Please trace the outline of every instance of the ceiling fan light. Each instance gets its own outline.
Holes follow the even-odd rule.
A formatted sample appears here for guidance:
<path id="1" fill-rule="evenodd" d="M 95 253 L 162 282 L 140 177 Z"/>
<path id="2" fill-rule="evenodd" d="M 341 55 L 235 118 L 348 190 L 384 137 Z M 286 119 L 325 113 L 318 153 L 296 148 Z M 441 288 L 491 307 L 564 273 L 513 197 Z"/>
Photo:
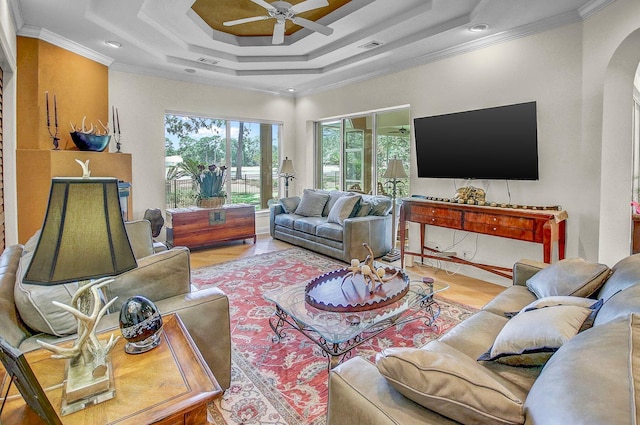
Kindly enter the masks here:
<path id="1" fill-rule="evenodd" d="M 121 43 L 116 41 L 113 41 L 109 40 L 111 41 L 105 41 L 105 44 L 110 47 L 115 48 L 119 48 L 123 45 Z"/>

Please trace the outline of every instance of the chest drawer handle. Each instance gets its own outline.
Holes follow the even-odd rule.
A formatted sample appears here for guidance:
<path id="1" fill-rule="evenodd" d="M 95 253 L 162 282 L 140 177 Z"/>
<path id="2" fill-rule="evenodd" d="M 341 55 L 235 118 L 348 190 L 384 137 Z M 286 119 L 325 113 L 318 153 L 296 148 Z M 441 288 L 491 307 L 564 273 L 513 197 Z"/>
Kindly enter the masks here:
<path id="1" fill-rule="evenodd" d="M 497 219 L 496 217 L 493 217 L 493 220 L 494 222 L 498 220 Z"/>
<path id="2" fill-rule="evenodd" d="M 495 231 L 498 229 L 495 227 L 493 227 L 492 230 Z"/>

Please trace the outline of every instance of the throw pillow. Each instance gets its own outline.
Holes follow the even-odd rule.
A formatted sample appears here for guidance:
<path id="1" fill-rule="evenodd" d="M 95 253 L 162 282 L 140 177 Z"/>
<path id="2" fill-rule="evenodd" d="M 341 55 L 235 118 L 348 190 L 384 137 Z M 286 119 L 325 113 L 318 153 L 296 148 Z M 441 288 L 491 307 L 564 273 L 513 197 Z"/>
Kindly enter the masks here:
<path id="1" fill-rule="evenodd" d="M 591 311 L 583 323 L 579 331 L 581 332 L 592 327 L 594 323 L 595 318 L 603 304 L 605 300 L 601 299 L 596 301 L 590 298 L 586 298 L 569 296 L 553 296 L 539 299 L 534 301 L 528 305 L 521 309 L 520 313 L 537 309 L 562 305 L 569 305 L 585 307 L 590 309 Z"/>
<path id="2" fill-rule="evenodd" d="M 329 197 L 329 198 L 323 210 L 322 216 L 325 217 L 329 216 L 330 211 L 337 200 L 341 197 L 348 194 L 352 194 L 350 192 L 346 192 L 342 191 L 333 190 L 328 192 L 324 192 L 324 193 L 328 193 Z"/>
<path id="3" fill-rule="evenodd" d="M 295 214 L 310 217 L 320 217 L 329 198 L 328 193 L 323 193 L 308 189 L 304 189 L 303 196 L 298 206 L 295 211 Z"/>
<path id="4" fill-rule="evenodd" d="M 392 204 L 392 200 L 385 196 L 381 196 L 367 195 L 363 196 L 363 200 L 370 203 L 372 206 L 371 212 L 368 215 L 383 216 L 388 215 L 391 210 Z"/>
<path id="5" fill-rule="evenodd" d="M 361 202 L 359 202 L 357 211 L 355 215 L 355 217 L 364 217 L 370 214 L 372 207 L 371 203 L 367 202 L 365 202 L 361 200 Z"/>
<path id="6" fill-rule="evenodd" d="M 526 286 L 539 298 L 560 295 L 568 295 L 580 297 L 588 297 L 595 293 L 604 283 L 609 276 L 610 272 L 609 267 L 603 264 L 593 263 L 588 262 L 580 258 L 574 258 L 561 260 L 544 268 L 526 281 Z"/>
<path id="7" fill-rule="evenodd" d="M 282 198 L 280 199 L 280 203 L 282 206 L 285 213 L 291 213 L 295 212 L 297 208 L 301 201 L 301 197 L 290 197 L 288 198 Z"/>
<path id="8" fill-rule="evenodd" d="M 439 341 L 433 341 L 422 349 L 410 348 L 387 348 L 376 356 L 376 364 L 378 369 L 391 385 L 406 397 L 427 408 L 461 423 L 469 423 L 520 424 L 524 423 L 523 399 L 501 383 L 501 379 L 491 371 L 480 365 L 473 359 Z"/>
<path id="9" fill-rule="evenodd" d="M 342 225 L 344 224 L 344 220 L 352 216 L 357 209 L 361 196 L 359 195 L 344 195 L 337 199 L 330 211 L 326 222 L 332 223 L 336 223 Z"/>
<path id="10" fill-rule="evenodd" d="M 46 286 L 30 284 L 24 284 L 22 280 L 32 259 L 34 252 L 30 251 L 23 254 L 20 260 L 16 276 L 16 284 L 14 288 L 14 300 L 22 321 L 34 331 L 59 336 L 69 335 L 77 332 L 77 322 L 74 316 L 70 313 L 54 305 L 52 301 L 57 301 L 70 306 L 72 298 L 78 287 L 76 283 L 51 286 Z"/>
<path id="11" fill-rule="evenodd" d="M 584 322 L 593 311 L 588 307 L 569 305 L 555 305 L 547 307 L 525 311 L 518 314 L 507 322 L 496 338 L 490 350 L 479 357 L 478 360 L 485 361 L 495 360 L 501 363 L 517 366 L 542 366 L 560 346 L 578 334 Z"/>

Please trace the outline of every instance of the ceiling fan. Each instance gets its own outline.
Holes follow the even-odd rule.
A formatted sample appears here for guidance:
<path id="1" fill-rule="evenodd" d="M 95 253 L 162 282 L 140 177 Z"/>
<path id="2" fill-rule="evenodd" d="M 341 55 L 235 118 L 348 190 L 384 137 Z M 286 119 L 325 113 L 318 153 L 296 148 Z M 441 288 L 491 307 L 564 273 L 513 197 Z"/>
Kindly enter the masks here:
<path id="1" fill-rule="evenodd" d="M 404 128 L 404 124 L 400 129 L 396 129 L 396 130 L 389 131 L 389 134 L 406 134 L 410 132 L 409 130 Z"/>
<path id="2" fill-rule="evenodd" d="M 332 35 L 333 29 L 304 18 L 297 17 L 298 14 L 315 9 L 328 6 L 329 4 L 327 0 L 306 0 L 300 3 L 293 5 L 285 1 L 275 1 L 270 4 L 263 0 L 250 0 L 254 3 L 266 9 L 269 15 L 258 16 L 223 22 L 223 26 L 231 26 L 274 18 L 276 20 L 272 40 L 272 44 L 282 44 L 284 41 L 285 27 L 285 23 L 287 19 L 295 24 L 320 33 L 326 35 Z"/>

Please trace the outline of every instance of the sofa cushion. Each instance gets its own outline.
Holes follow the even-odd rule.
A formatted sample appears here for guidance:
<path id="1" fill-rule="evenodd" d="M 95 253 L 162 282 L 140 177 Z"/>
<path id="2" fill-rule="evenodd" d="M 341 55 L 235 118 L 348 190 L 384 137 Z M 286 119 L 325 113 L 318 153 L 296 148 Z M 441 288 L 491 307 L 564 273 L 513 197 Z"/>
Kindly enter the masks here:
<path id="1" fill-rule="evenodd" d="M 371 204 L 372 208 L 368 215 L 383 216 L 388 214 L 391 210 L 392 202 L 391 198 L 385 196 L 379 195 L 362 195 L 363 201 Z"/>
<path id="2" fill-rule="evenodd" d="M 282 206 L 285 213 L 294 213 L 300 203 L 301 199 L 301 198 L 296 196 L 296 197 L 281 198 L 279 202 Z"/>
<path id="3" fill-rule="evenodd" d="M 302 218 L 303 218 L 303 216 L 295 214 L 279 214 L 275 216 L 274 221 L 275 224 L 281 226 L 292 229 L 294 228 L 294 224 L 295 220 Z"/>
<path id="4" fill-rule="evenodd" d="M 352 195 L 350 194 L 339 197 L 333 205 L 328 215 L 327 221 L 330 223 L 334 223 L 342 225 L 344 224 L 344 220 L 348 218 L 353 216 L 361 199 L 361 195 Z"/>
<path id="5" fill-rule="evenodd" d="M 21 318 L 25 324 L 35 331 L 58 336 L 74 334 L 77 330 L 77 322 L 72 314 L 52 304 L 54 300 L 70 306 L 72 298 L 78 287 L 77 283 L 48 286 L 29 284 L 24 284 L 22 280 L 32 259 L 39 234 L 38 232 L 27 243 L 19 262 L 14 291 L 15 304 Z"/>
<path id="6" fill-rule="evenodd" d="M 344 231 L 343 226 L 335 223 L 327 223 L 316 226 L 316 236 L 323 238 L 341 242 L 343 241 L 343 237 Z"/>
<path id="7" fill-rule="evenodd" d="M 557 295 L 569 295 L 581 297 L 589 297 L 594 293 L 602 286 L 609 275 L 610 270 L 605 264 L 592 263 L 580 258 L 573 258 L 561 260 L 551 265 L 540 271 L 526 281 L 526 286 L 539 298 Z"/>
<path id="8" fill-rule="evenodd" d="M 612 273 L 598 293 L 598 298 L 602 298 L 606 301 L 616 293 L 630 286 L 638 284 L 640 281 L 640 254 L 634 254 L 624 258 L 615 264 L 612 268 Z"/>
<path id="9" fill-rule="evenodd" d="M 584 322 L 592 311 L 590 308 L 582 306 L 564 305 L 556 305 L 548 307 L 523 311 L 515 316 L 503 327 L 489 351 L 478 358 L 478 360 L 485 361 L 497 360 L 502 363 L 517 366 L 538 366 L 545 363 L 556 350 L 579 332 Z"/>
<path id="10" fill-rule="evenodd" d="M 469 424 L 491 423 L 500 424 L 520 424 L 524 422 L 523 404 L 524 400 L 523 394 L 518 394 L 507 387 L 501 378 L 480 365 L 473 359 L 439 341 L 434 341 L 423 349 L 407 348 L 388 348 L 377 355 L 376 362 L 379 371 L 395 389 L 408 398 L 425 407 L 459 422 Z"/>
<path id="11" fill-rule="evenodd" d="M 599 326 L 605 323 L 625 317 L 633 313 L 640 314 L 640 285 L 633 285 L 607 298 L 601 298 L 604 303 L 595 319 L 594 325 Z"/>
<path id="12" fill-rule="evenodd" d="M 580 424 L 601 425 L 638 423 L 637 413 L 637 402 L 640 371 L 640 316 L 633 314 L 612 322 L 597 326 L 579 334 L 561 347 L 546 364 L 544 369 L 532 387 L 525 401 L 525 410 L 527 414 L 527 423 L 551 425 Z"/>
<path id="13" fill-rule="evenodd" d="M 323 217 L 302 217 L 295 220 L 294 225 L 294 229 L 308 234 L 315 235 L 317 226 L 325 224 L 327 221 L 327 219 Z"/>
<path id="14" fill-rule="evenodd" d="M 525 286 L 515 285 L 507 288 L 484 306 L 483 310 L 489 311 L 499 315 L 504 315 L 505 313 L 518 312 L 525 306 L 537 299 L 536 295 Z"/>
<path id="15" fill-rule="evenodd" d="M 325 206 L 329 198 L 329 194 L 309 189 L 305 189 L 301 200 L 295 211 L 296 214 L 308 217 L 321 217 Z"/>

